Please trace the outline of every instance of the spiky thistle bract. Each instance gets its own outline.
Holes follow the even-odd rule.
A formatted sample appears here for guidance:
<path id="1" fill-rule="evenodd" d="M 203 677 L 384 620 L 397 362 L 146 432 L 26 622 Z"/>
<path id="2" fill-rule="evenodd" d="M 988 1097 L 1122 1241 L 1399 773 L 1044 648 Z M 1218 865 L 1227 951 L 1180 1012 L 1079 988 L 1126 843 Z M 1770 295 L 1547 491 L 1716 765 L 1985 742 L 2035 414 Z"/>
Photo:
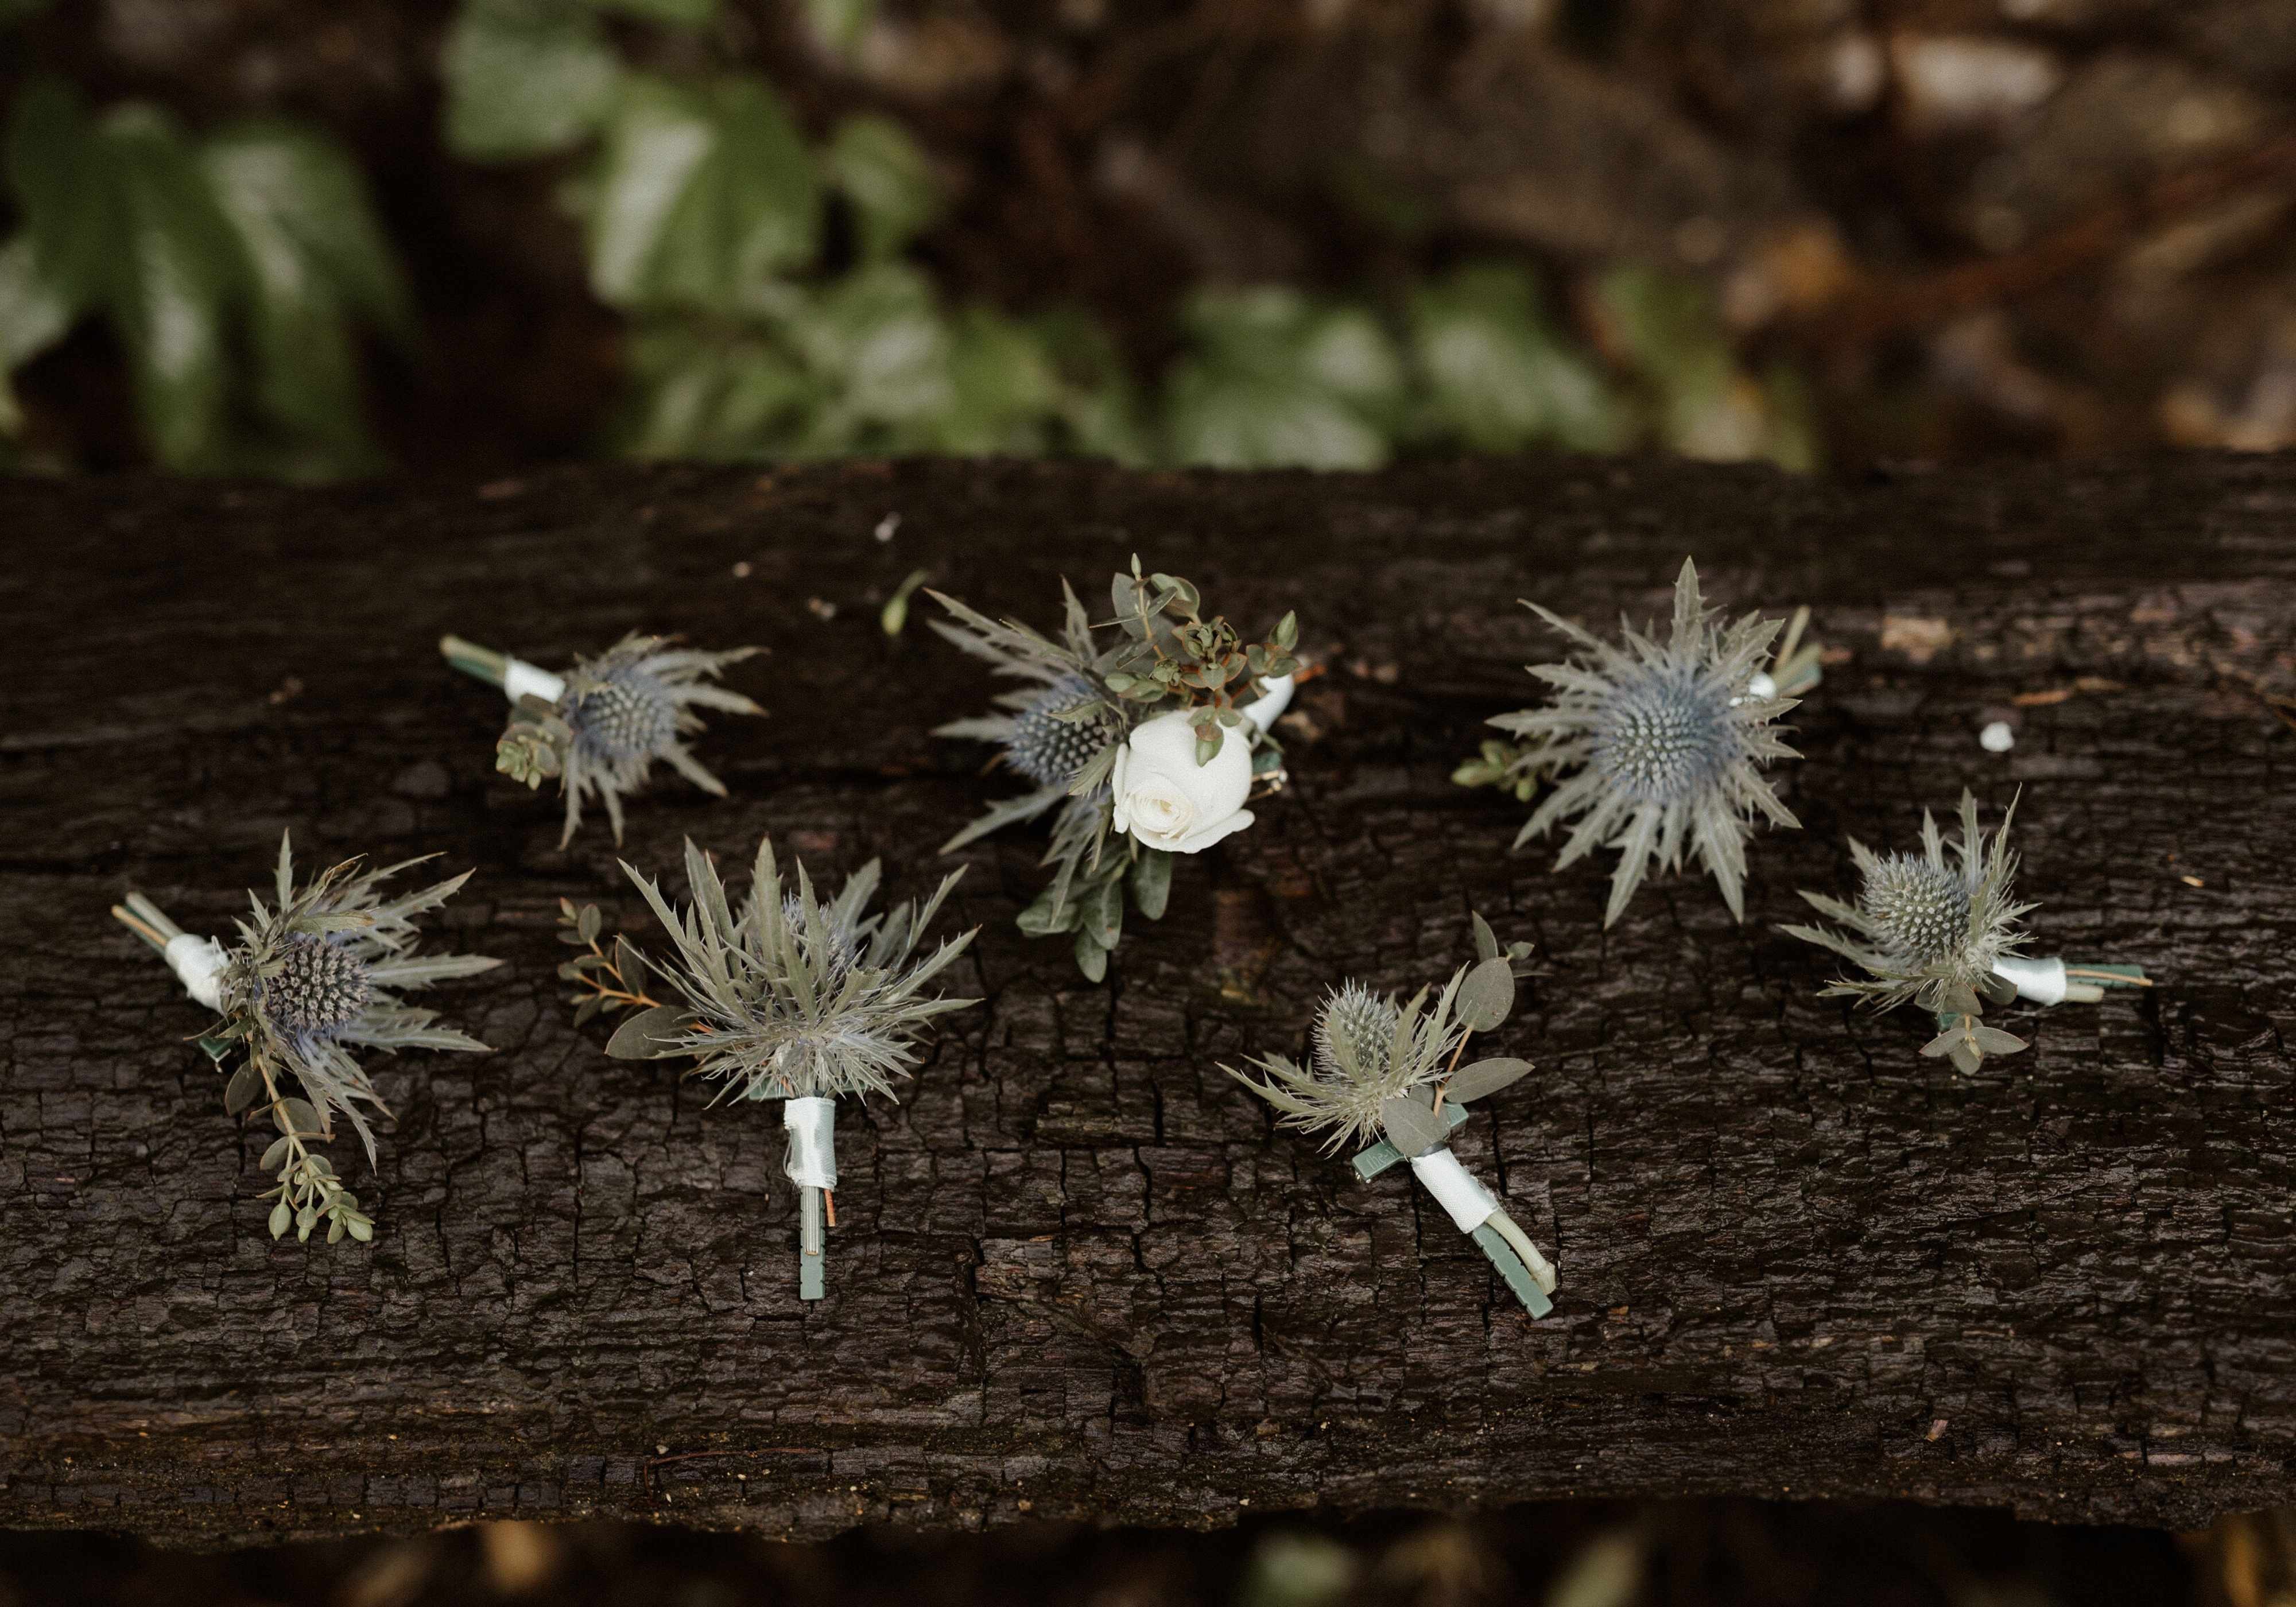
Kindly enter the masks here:
<path id="1" fill-rule="evenodd" d="M 1986 1003 L 2005 1004 L 2017 989 L 1996 972 L 1997 963 L 2023 948 L 2022 917 L 2038 906 L 2015 898 L 2013 885 L 2019 858 L 2008 844 L 2013 799 L 1996 832 L 1982 832 L 1974 795 L 1965 790 L 1959 803 L 1959 839 L 1949 849 L 1932 813 L 1923 812 L 1921 853 L 1877 854 L 1853 837 L 1847 843 L 1863 883 L 1855 906 L 1805 889 L 1800 897 L 1848 931 L 1818 926 L 1784 925 L 1781 931 L 1847 958 L 1862 974 L 1840 978 L 1823 990 L 1823 996 L 1849 996 L 1878 1011 L 1912 1003 L 1936 1013 L 1949 1029 L 1937 1043 L 1964 1070 L 1974 1070 L 1986 1053 L 2008 1054 L 2026 1046 L 2012 1035 L 1976 1024 Z"/>
<path id="2" fill-rule="evenodd" d="M 495 968 L 501 961 L 476 955 L 425 955 L 419 950 L 414 918 L 443 905 L 468 881 L 469 872 L 387 900 L 381 884 L 434 855 L 368 870 L 355 857 L 297 883 L 289 835 L 283 833 L 272 903 L 250 889 L 251 915 L 236 922 L 239 942 L 228 950 L 219 980 L 222 1023 L 201 1039 L 219 1062 L 238 1049 L 247 1057 L 226 1086 L 226 1110 L 264 1109 L 281 1134 L 261 1161 L 280 1178 L 269 1226 L 276 1238 L 291 1225 L 305 1240 L 319 1220 L 328 1220 L 330 1243 L 345 1235 L 369 1239 L 373 1222 L 311 1144 L 332 1139 L 337 1113 L 350 1122 L 373 1165 L 377 1144 L 365 1111 L 390 1114 L 353 1049 L 433 1049 L 488 1054 L 489 1045 L 458 1030 L 437 1025 L 437 1012 L 406 1004 L 399 995 Z M 148 899 L 135 893 L 114 914 L 161 951 L 182 932 Z M 290 1076 L 301 1096 L 286 1091 Z"/>
<path id="3" fill-rule="evenodd" d="M 980 1001 L 928 994 L 928 986 L 968 947 L 977 929 L 945 940 L 922 958 L 915 951 L 963 870 L 949 874 L 928 899 L 873 913 L 867 908 L 881 877 L 874 860 L 852 875 L 834 898 L 820 898 L 800 862 L 792 884 L 784 882 L 769 840 L 760 840 L 749 890 L 737 905 L 730 898 L 712 860 L 689 840 L 684 857 L 693 903 L 676 907 L 652 881 L 627 864 L 622 865 L 670 937 L 676 953 L 646 963 L 678 997 L 627 1022 L 616 1041 L 644 1041 L 649 1055 L 691 1056 L 698 1076 L 723 1083 L 719 1098 L 778 1099 L 892 1095 L 896 1080 L 909 1075 L 926 1022 Z"/>
<path id="4" fill-rule="evenodd" d="M 1575 819 L 1555 865 L 1561 870 L 1601 847 L 1619 853 L 1604 924 L 1614 923 L 1652 867 L 1673 872 L 1693 858 L 1713 875 L 1734 917 L 1742 920 L 1747 846 L 1757 816 L 1783 828 L 1799 826 L 1762 772 L 1775 759 L 1800 757 L 1773 726 L 1798 700 L 1751 695 L 1750 681 L 1763 667 L 1780 625 L 1751 612 L 1726 626 L 1703 603 L 1693 562 L 1686 559 L 1676 584 L 1670 634 L 1663 643 L 1621 622 L 1621 643 L 1608 643 L 1533 602 L 1525 604 L 1574 645 L 1564 662 L 1529 666 L 1529 673 L 1556 689 L 1549 706 L 1495 717 L 1488 723 L 1527 740 L 1526 774 L 1554 774 L 1561 779 L 1518 833 L 1515 848 Z"/>
<path id="5" fill-rule="evenodd" d="M 766 711 L 749 697 L 712 684 L 730 666 L 760 652 L 755 646 L 712 652 L 669 645 L 669 637 L 631 633 L 599 655 L 580 657 L 563 676 L 563 691 L 553 705 L 530 695 L 520 701 L 497 746 L 497 769 L 532 787 L 556 775 L 566 800 L 560 848 L 569 845 L 579 825 L 586 799 L 594 794 L 604 804 L 617 845 L 624 840 L 624 799 L 645 787 L 656 761 L 666 762 L 705 792 L 725 797 L 725 784 L 695 758 L 684 740 L 705 730 L 697 707 L 757 716 Z"/>

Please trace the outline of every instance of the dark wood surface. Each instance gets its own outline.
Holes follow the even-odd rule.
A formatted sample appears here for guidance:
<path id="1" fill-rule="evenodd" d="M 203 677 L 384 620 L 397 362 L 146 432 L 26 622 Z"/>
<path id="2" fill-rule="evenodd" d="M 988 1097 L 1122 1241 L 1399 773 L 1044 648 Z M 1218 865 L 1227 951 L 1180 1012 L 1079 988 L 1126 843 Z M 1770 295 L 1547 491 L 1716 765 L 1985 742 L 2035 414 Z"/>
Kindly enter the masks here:
<path id="1" fill-rule="evenodd" d="M 132 480 L 0 482 L 7 681 L 0 744 L 0 1525 L 121 1528 L 184 1543 L 609 1512 L 815 1537 L 868 1521 L 967 1527 L 1031 1514 L 1190 1525 L 1287 1505 L 1427 1505 L 1626 1492 L 1907 1497 L 2165 1525 L 2296 1498 L 2296 1118 L 2289 988 L 2296 965 L 2296 732 L 2271 699 L 2296 693 L 2296 460 L 2194 459 L 1792 480 L 1759 471 L 1572 460 L 1409 469 L 1371 478 L 1136 476 L 1084 465 L 865 465 L 791 471 L 580 469 L 502 483 L 284 491 Z M 974 849 L 954 914 L 984 928 L 962 981 L 988 1002 L 956 1016 L 900 1108 L 844 1109 L 829 1300 L 795 1300 L 795 1210 L 770 1110 L 709 1110 L 665 1067 L 611 1061 L 557 999 L 553 918 L 562 894 L 640 917 L 601 819 L 560 853 L 557 808 L 491 773 L 501 701 L 437 658 L 450 628 L 553 665 L 637 627 L 772 650 L 734 674 L 772 717 L 716 720 L 700 752 L 733 788 L 719 803 L 668 777 L 634 809 L 627 857 L 668 875 L 684 834 L 738 860 L 763 832 L 832 876 L 881 854 L 897 897 L 930 886 L 939 840 L 1012 782 L 928 728 L 984 703 L 988 679 L 921 627 L 889 642 L 877 608 L 912 568 L 985 608 L 1054 622 L 1061 573 L 1088 596 L 1136 549 L 1254 628 L 1291 605 L 1331 673 L 1302 693 L 1291 791 L 1248 832 L 1181 866 L 1165 921 L 1133 923 L 1105 988 L 1012 926 L 1038 881 L 1026 830 Z M 1703 879 L 1660 880 L 1605 933 L 1606 866 L 1505 853 L 1523 808 L 1447 781 L 1489 714 L 1535 701 L 1521 666 L 1550 645 L 1517 596 L 1598 620 L 1658 613 L 1685 551 L 1730 606 L 1809 604 L 1841 660 L 1804 709 L 1783 791 L 1808 828 L 1757 841 L 1743 927 Z M 381 1223 L 372 1247 L 274 1244 L 262 1228 L 261 1132 L 237 1129 L 192 1035 L 205 1018 L 104 908 L 137 886 L 194 931 L 224 927 L 288 824 L 308 857 L 438 852 L 478 873 L 439 926 L 509 965 L 440 996 L 497 1054 L 379 1062 L 395 1111 L 377 1175 L 339 1155 Z M 1538 1068 L 1462 1129 L 1459 1150 L 1561 1266 L 1558 1309 L 1532 1324 L 1407 1176 L 1362 1185 L 1219 1074 L 1217 1062 L 1299 1045 L 1317 994 L 1344 975 L 1407 989 L 1468 955 L 1468 904 L 1538 947 L 1539 972 L 1496 1045 Z M 1895 846 L 1966 784 L 2017 816 L 2041 950 L 2141 961 L 2165 981 L 2153 994 L 2004 1018 L 2036 1046 L 1965 1078 L 1917 1054 L 1927 1023 L 1818 999 L 1829 959 L 1771 929 L 1849 874 L 1842 832 Z M 1982 752 L 1976 732 L 1998 714 L 2021 722 L 2012 754 Z"/>

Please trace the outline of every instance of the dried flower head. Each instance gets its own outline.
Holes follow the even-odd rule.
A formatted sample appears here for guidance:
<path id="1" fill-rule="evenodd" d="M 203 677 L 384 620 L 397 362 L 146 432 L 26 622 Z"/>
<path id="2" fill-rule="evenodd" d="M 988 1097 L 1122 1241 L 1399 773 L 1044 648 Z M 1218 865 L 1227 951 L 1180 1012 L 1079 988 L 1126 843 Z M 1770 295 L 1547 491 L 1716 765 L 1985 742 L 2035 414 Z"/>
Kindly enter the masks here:
<path id="1" fill-rule="evenodd" d="M 1839 980 L 1824 990 L 1826 996 L 1849 996 L 1880 1010 L 1912 1002 L 1942 1014 L 1975 1016 L 1986 996 L 2003 1003 L 2015 991 L 1995 976 L 1996 963 L 2022 948 L 2021 917 L 2037 906 L 2017 901 L 2013 890 L 2018 856 L 2007 846 L 2013 801 L 1995 834 L 1980 831 L 1974 796 L 1964 791 L 1960 804 L 1960 832 L 1950 853 L 1933 816 L 1924 810 L 1922 853 L 1878 855 L 1853 838 L 1848 846 L 1863 881 L 1857 906 L 1804 890 L 1800 896 L 1852 935 L 1822 927 L 1788 925 L 1781 930 L 1843 956 L 1865 974 Z"/>
<path id="2" fill-rule="evenodd" d="M 332 1139 L 336 1112 L 348 1119 L 373 1163 L 376 1140 L 362 1107 L 390 1113 L 352 1050 L 424 1048 L 485 1053 L 489 1046 L 459 1031 L 435 1025 L 436 1012 L 404 1004 L 399 994 L 493 969 L 500 961 L 472 955 L 423 955 L 418 951 L 414 917 L 441 906 L 468 880 L 469 872 L 386 902 L 380 890 L 384 881 L 423 859 L 363 872 L 357 858 L 339 864 L 299 886 L 294 878 L 290 840 L 283 834 L 273 905 L 250 890 L 251 918 L 237 922 L 239 942 L 223 956 L 218 997 L 223 1023 L 201 1040 L 219 1061 L 239 1047 L 247 1058 L 226 1084 L 226 1108 L 234 1114 L 260 1105 L 281 1134 L 261 1161 L 280 1178 L 269 1226 L 275 1238 L 294 1225 L 304 1240 L 321 1218 L 330 1221 L 328 1239 L 372 1237 L 372 1221 L 311 1143 Z M 133 893 L 114 914 L 163 954 L 184 934 L 148 899 Z M 299 1098 L 283 1091 L 290 1073 L 301 1091 Z"/>
<path id="3" fill-rule="evenodd" d="M 761 840 L 749 890 L 738 907 L 731 904 L 713 863 L 688 840 L 685 861 L 694 903 L 687 909 L 674 908 L 651 880 L 623 865 L 676 946 L 671 960 L 648 962 L 679 997 L 627 1021 L 615 1045 L 644 1044 L 644 1055 L 691 1055 L 700 1076 L 725 1081 L 722 1097 L 780 1099 L 891 1094 L 896 1079 L 908 1075 L 923 1027 L 932 1017 L 980 1002 L 926 994 L 927 985 L 970 946 L 973 931 L 946 940 L 922 960 L 914 950 L 962 871 L 950 874 L 921 906 L 909 902 L 879 914 L 866 909 L 881 875 L 875 860 L 850 877 L 834 899 L 819 899 L 801 863 L 792 889 L 783 883 L 769 840 Z"/>
<path id="4" fill-rule="evenodd" d="M 1527 739 L 1526 765 L 1567 776 L 1534 812 L 1516 839 L 1516 848 L 1568 819 L 1577 820 L 1555 865 L 1560 870 L 1599 847 L 1619 850 L 1604 923 L 1615 922 L 1652 865 L 1671 872 L 1693 857 L 1713 874 L 1734 916 L 1742 920 L 1746 846 L 1756 815 L 1781 826 L 1799 826 L 1761 772 L 1772 760 L 1798 756 L 1771 725 L 1796 700 L 1752 695 L 1749 685 L 1765 660 L 1779 624 L 1751 613 L 1725 628 L 1703 603 L 1693 563 L 1686 560 L 1677 582 L 1671 634 L 1664 644 L 1622 625 L 1623 646 L 1605 642 L 1535 603 L 1526 604 L 1578 648 L 1564 663 L 1530 666 L 1530 673 L 1558 689 L 1549 707 L 1496 717 L 1488 723 Z"/>
<path id="5" fill-rule="evenodd" d="M 572 669 L 555 678 L 454 635 L 442 639 L 441 651 L 456 668 L 512 691 L 514 709 L 496 748 L 496 768 L 533 788 L 550 777 L 560 778 L 567 806 L 560 847 L 568 845 L 579 824 L 585 799 L 594 791 L 606 808 L 617 845 L 624 835 L 623 798 L 644 787 L 655 760 L 666 761 L 704 791 L 724 797 L 724 784 L 695 759 L 683 740 L 705 729 L 696 707 L 747 714 L 765 712 L 753 700 L 711 684 L 726 668 L 759 652 L 753 647 L 713 653 L 667 645 L 671 638 L 632 633 L 600 655 L 579 658 Z M 521 693 L 511 676 L 514 669 L 545 689 Z"/>

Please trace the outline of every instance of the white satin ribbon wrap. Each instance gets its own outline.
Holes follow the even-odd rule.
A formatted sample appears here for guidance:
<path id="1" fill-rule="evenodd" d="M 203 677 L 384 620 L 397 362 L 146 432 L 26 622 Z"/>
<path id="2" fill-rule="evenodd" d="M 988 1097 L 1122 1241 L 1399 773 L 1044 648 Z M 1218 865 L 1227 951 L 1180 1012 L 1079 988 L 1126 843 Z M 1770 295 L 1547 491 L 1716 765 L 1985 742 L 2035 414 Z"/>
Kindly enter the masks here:
<path id="1" fill-rule="evenodd" d="M 824 1097 L 798 1097 L 784 1101 L 783 1121 L 789 1136 L 784 1171 L 792 1182 L 802 1187 L 833 1189 L 838 1180 L 834 1151 L 834 1101 Z"/>
<path id="2" fill-rule="evenodd" d="M 1242 717 L 1255 726 L 1263 734 L 1271 730 L 1274 723 L 1287 709 L 1296 686 L 1295 676 L 1286 675 L 1267 682 L 1266 690 L 1260 697 L 1239 710 Z"/>
<path id="3" fill-rule="evenodd" d="M 513 657 L 507 659 L 504 674 L 503 687 L 507 700 L 515 705 L 525 695 L 533 695 L 554 706 L 564 693 L 566 684 L 561 676 Z"/>
<path id="4" fill-rule="evenodd" d="M 1482 1184 L 1468 1173 L 1448 1148 L 1440 1148 L 1409 1160 L 1416 1177 L 1446 1209 L 1462 1233 L 1471 1234 L 1499 1209 L 1498 1201 Z"/>
<path id="5" fill-rule="evenodd" d="M 2002 956 L 1995 962 L 1992 973 L 2014 984 L 2020 996 L 2038 1004 L 2052 1005 L 2063 1002 L 2068 996 L 2067 967 L 2062 958 L 2036 959 L 2019 956 Z"/>
<path id="6" fill-rule="evenodd" d="M 194 1001 L 211 1010 L 222 1011 L 221 975 L 228 961 L 222 947 L 212 939 L 197 937 L 181 932 L 166 942 L 164 957 Z"/>

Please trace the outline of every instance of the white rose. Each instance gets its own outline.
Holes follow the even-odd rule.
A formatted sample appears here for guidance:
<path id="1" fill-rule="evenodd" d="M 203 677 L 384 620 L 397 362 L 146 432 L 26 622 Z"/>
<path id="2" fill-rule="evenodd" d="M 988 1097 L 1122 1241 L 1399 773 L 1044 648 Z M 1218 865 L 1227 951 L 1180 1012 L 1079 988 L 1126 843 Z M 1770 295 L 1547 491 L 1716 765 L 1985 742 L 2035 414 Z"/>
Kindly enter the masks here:
<path id="1" fill-rule="evenodd" d="M 1247 736 L 1235 729 L 1226 730 L 1218 753 L 1202 766 L 1195 758 L 1196 736 L 1186 712 L 1175 710 L 1143 723 L 1118 751 L 1111 780 L 1116 830 L 1128 832 L 1144 846 L 1177 853 L 1196 853 L 1252 824 L 1254 815 L 1245 807 L 1253 777 Z"/>

